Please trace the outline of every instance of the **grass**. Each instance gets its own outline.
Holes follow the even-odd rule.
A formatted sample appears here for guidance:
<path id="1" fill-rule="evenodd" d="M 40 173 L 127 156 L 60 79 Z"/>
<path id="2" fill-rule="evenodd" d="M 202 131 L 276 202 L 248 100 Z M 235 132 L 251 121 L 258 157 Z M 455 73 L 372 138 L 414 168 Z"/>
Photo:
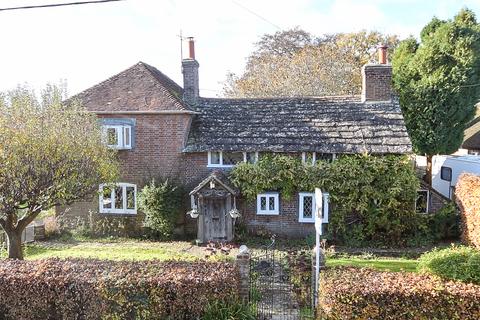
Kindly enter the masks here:
<path id="1" fill-rule="evenodd" d="M 360 257 L 340 257 L 338 258 L 327 258 L 326 263 L 327 267 L 344 266 L 365 267 L 369 267 L 377 269 L 377 270 L 399 272 L 399 271 L 416 272 L 417 270 L 418 261 L 413 259 L 391 258 L 381 258 L 367 259 Z"/>
<path id="2" fill-rule="evenodd" d="M 92 242 L 91 240 L 63 242 L 56 241 L 40 242 L 33 244 L 29 244 L 24 247 L 24 251 L 25 259 L 30 260 L 50 258 L 89 258 L 115 260 L 150 260 L 154 259 L 163 260 L 179 260 L 192 261 L 198 259 L 206 258 L 207 251 L 203 247 L 198 247 L 184 241 L 158 242 L 120 239 L 110 240 L 105 240 Z M 220 260 L 233 259 L 233 252 L 228 256 L 218 254 L 209 258 L 213 260 Z M 4 258 L 6 254 L 5 250 L 0 251 L 0 257 Z"/>
<path id="3" fill-rule="evenodd" d="M 153 259 L 164 260 L 182 260 L 191 261 L 206 258 L 207 252 L 204 247 L 198 247 L 186 241 L 159 242 L 121 238 L 103 238 L 94 240 L 78 237 L 73 239 L 64 239 L 56 241 L 49 241 L 26 245 L 24 249 L 25 259 L 29 260 L 51 258 L 88 258 L 118 260 L 149 260 Z M 416 272 L 418 260 L 405 258 L 379 257 L 370 254 L 356 255 L 341 253 L 327 256 L 327 267 L 344 266 L 369 267 L 384 271 L 399 271 Z M 214 260 L 233 260 L 238 252 L 234 248 L 228 256 L 218 254 L 208 258 Z M 286 245 L 277 247 L 282 254 L 287 254 L 291 250 L 300 250 L 300 245 L 290 243 Z M 261 250 L 261 245 L 251 245 L 253 252 Z M 6 258 L 6 251 L 0 249 L 0 258 Z"/>

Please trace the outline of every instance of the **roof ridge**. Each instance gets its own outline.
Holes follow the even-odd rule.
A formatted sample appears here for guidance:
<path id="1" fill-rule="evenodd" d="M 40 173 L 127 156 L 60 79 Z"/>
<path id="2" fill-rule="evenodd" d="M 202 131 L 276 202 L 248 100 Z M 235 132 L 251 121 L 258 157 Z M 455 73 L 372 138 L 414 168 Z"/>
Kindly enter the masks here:
<path id="1" fill-rule="evenodd" d="M 86 93 L 94 89 L 103 85 L 116 78 L 125 72 L 135 67 L 141 63 L 141 61 L 119 72 L 100 82 L 79 92 L 72 96 L 64 100 L 67 101 L 68 101 L 81 94 Z"/>
<path id="2" fill-rule="evenodd" d="M 255 97 L 233 98 L 228 98 L 206 97 L 201 97 L 202 100 L 228 101 L 252 101 L 261 100 L 265 101 L 270 100 L 276 101 L 289 100 L 331 100 L 333 99 L 338 100 L 342 99 L 347 100 L 347 99 L 352 100 L 361 97 L 361 95 L 333 95 L 331 96 L 299 96 L 277 97 Z"/>

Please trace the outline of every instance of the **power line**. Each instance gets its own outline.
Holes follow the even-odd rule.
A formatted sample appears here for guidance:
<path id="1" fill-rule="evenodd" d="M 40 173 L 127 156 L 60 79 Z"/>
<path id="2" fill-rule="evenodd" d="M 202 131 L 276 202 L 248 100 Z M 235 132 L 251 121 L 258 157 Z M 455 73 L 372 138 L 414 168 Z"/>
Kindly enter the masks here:
<path id="1" fill-rule="evenodd" d="M 271 25 L 280 30 L 283 30 L 279 26 L 265 18 L 259 14 L 250 9 L 234 0 L 231 0 L 231 2 L 235 4 L 241 8 L 254 15 L 264 21 Z"/>
<path id="2" fill-rule="evenodd" d="M 82 1 L 63 3 L 52 4 L 36 5 L 28 6 L 14 7 L 0 8 L 0 11 L 5 11 L 18 10 L 26 9 L 47 8 L 52 7 L 69 6 L 78 5 L 91 4 L 104 3 L 111 2 L 126 1 L 124 0 L 93 0 L 91 1 Z"/>

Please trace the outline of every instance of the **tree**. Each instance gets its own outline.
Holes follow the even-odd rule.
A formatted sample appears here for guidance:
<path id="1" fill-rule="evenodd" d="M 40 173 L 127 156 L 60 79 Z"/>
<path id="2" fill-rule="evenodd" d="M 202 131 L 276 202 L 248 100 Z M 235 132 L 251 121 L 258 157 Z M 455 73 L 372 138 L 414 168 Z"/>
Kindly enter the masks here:
<path id="1" fill-rule="evenodd" d="M 480 97 L 480 26 L 476 21 L 474 13 L 467 9 L 463 9 L 452 20 L 444 21 L 434 18 L 424 28 L 421 33 L 420 44 L 415 38 L 409 38 L 400 44 L 393 57 L 393 77 L 394 87 L 398 93 L 407 129 L 412 140 L 415 153 L 427 154 L 427 182 L 431 183 L 431 170 L 432 156 L 436 154 L 450 154 L 458 150 L 463 140 L 466 125 L 473 117 L 475 113 L 475 105 Z"/>
<path id="2" fill-rule="evenodd" d="M 62 91 L 53 86 L 48 86 L 42 93 L 40 101 L 36 98 L 34 92 L 25 87 L 0 95 L 0 225 L 7 235 L 8 241 L 8 258 L 23 259 L 21 240 L 22 231 L 33 221 L 42 210 L 47 210 L 55 206 L 69 204 L 75 201 L 84 199 L 97 191 L 100 183 L 113 181 L 116 176 L 116 155 L 102 143 L 99 125 L 95 115 L 86 113 L 76 101 L 67 106 L 62 105 Z"/>
<path id="3" fill-rule="evenodd" d="M 387 44 L 392 52 L 398 43 L 398 37 L 382 35 L 378 32 L 343 33 L 326 35 L 316 38 L 301 29 L 296 28 L 289 30 L 276 32 L 272 35 L 264 35 L 256 45 L 256 49 L 248 59 L 246 69 L 241 76 L 232 73 L 228 74 L 224 89 L 225 95 L 231 97 L 303 96 L 339 95 L 346 94 L 358 94 L 361 90 L 361 77 L 360 68 L 366 63 L 373 58 L 376 52 L 376 46 L 380 43 Z"/>

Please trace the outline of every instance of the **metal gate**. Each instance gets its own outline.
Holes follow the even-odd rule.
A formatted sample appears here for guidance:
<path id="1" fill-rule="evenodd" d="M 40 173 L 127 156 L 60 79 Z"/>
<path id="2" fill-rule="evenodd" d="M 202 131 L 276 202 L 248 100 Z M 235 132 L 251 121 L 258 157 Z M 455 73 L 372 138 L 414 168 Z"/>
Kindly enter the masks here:
<path id="1" fill-rule="evenodd" d="M 310 256 L 306 256 L 306 261 L 298 260 L 298 253 L 289 253 L 277 250 L 274 236 L 271 243 L 258 252 L 253 254 L 250 260 L 250 283 L 249 300 L 257 315 L 257 319 L 264 320 L 301 320 L 314 319 L 314 315 L 312 285 L 312 276 Z"/>

